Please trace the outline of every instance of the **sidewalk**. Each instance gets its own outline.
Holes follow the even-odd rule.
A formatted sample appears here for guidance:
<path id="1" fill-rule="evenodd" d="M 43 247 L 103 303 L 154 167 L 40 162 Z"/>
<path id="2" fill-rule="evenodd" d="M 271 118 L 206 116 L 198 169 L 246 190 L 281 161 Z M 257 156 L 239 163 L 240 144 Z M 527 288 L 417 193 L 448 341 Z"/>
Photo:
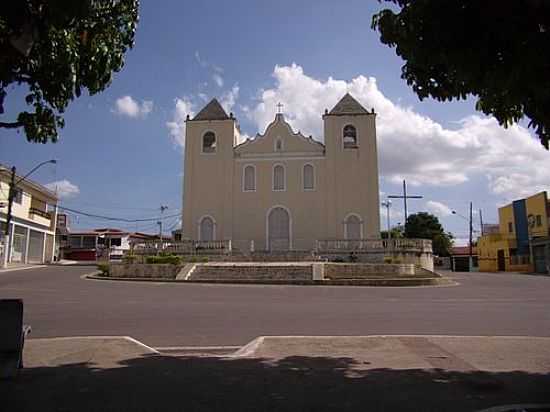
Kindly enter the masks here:
<path id="1" fill-rule="evenodd" d="M 0 274 L 3 273 L 22 270 L 31 269 L 41 268 L 47 266 L 44 264 L 10 264 L 12 263 L 8 264 L 7 268 L 0 268 Z"/>
<path id="2" fill-rule="evenodd" d="M 0 399 L 7 410 L 30 411 L 278 411 L 474 411 L 506 404 L 550 404 L 550 338 L 508 337 L 373 336 L 369 337 L 272 337 L 258 338 L 232 356 L 166 356 L 131 339 L 117 337 L 36 339 L 28 340 L 25 352 L 25 369 L 16 380 L 0 384 Z"/>

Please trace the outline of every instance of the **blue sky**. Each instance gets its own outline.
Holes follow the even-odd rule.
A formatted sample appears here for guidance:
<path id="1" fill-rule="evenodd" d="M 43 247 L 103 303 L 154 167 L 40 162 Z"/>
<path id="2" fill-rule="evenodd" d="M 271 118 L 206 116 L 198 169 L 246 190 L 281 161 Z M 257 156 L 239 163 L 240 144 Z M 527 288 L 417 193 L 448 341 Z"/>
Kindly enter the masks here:
<path id="1" fill-rule="evenodd" d="M 22 173 L 49 157 L 58 159 L 57 166 L 48 166 L 35 175 L 35 180 L 44 183 L 67 180 L 71 185 L 61 204 L 93 213 L 131 218 L 156 216 L 160 204 L 169 205 L 168 214 L 177 213 L 181 207 L 182 148 L 181 119 L 189 111 L 196 113 L 207 99 L 216 96 L 236 115 L 245 134 L 253 136 L 273 117 L 277 100 L 285 104 L 285 113 L 293 126 L 322 140 L 322 110 L 334 105 L 337 93 L 351 91 L 362 103 L 378 112 L 381 178 L 381 189 L 385 194 L 399 192 L 401 178 L 408 178 L 410 191 L 426 196 L 422 201 L 411 201 L 409 211 L 429 210 L 438 214 L 446 228 L 462 239 L 467 236 L 467 223 L 448 212 L 453 208 L 465 215 L 471 199 L 476 209 L 482 208 L 486 222 L 496 221 L 496 206 L 506 201 L 548 188 L 550 180 L 550 154 L 542 150 L 524 128 L 501 129 L 494 121 L 475 112 L 473 100 L 449 103 L 430 101 L 420 102 L 400 77 L 402 63 L 393 50 L 379 43 L 377 33 L 370 29 L 371 15 L 383 6 L 375 1 L 277 1 L 156 2 L 143 0 L 135 48 L 127 53 L 126 65 L 106 91 L 91 97 L 85 95 L 72 103 L 65 115 L 66 125 L 57 144 L 29 144 L 22 133 L 0 130 L 0 163 L 17 166 Z M 3 118 L 10 121 L 23 106 L 23 91 L 16 88 L 8 93 Z M 73 218 L 72 227 L 89 228 L 105 226 L 105 222 L 83 217 Z M 116 226 L 147 231 L 156 231 L 154 223 Z M 402 204 L 393 206 L 393 222 L 403 221 Z M 165 222 L 168 227 L 176 224 L 176 218 Z M 314 116 L 308 108 L 320 108 Z"/>

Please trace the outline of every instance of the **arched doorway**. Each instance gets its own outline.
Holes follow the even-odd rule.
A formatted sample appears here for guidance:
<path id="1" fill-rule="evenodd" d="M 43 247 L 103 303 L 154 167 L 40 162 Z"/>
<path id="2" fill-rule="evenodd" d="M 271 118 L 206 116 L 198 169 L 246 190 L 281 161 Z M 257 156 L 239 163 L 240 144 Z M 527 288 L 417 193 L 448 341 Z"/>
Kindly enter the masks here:
<path id="1" fill-rule="evenodd" d="M 214 240 L 215 236 L 215 224 L 213 220 L 210 216 L 206 216 L 201 219 L 199 226 L 199 241 L 210 241 Z"/>
<path id="2" fill-rule="evenodd" d="M 268 249 L 272 251 L 275 250 L 288 250 L 291 248 L 290 221 L 290 216 L 288 211 L 282 207 L 274 207 L 269 211 L 267 219 L 267 227 Z"/>
<path id="3" fill-rule="evenodd" d="M 362 222 L 359 216 L 354 214 L 349 214 L 346 218 L 344 222 L 344 231 L 345 239 L 350 240 L 358 240 L 362 238 Z"/>

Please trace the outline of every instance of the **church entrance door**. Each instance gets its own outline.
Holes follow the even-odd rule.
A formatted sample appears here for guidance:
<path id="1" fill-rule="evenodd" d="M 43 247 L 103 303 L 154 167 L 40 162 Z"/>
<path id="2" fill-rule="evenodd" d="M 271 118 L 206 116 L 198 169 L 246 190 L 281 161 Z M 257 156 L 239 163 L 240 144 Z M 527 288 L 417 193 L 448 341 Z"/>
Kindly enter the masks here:
<path id="1" fill-rule="evenodd" d="M 268 219 L 268 247 L 270 251 L 285 250 L 290 250 L 290 217 L 288 211 L 281 207 L 275 207 L 269 212 Z"/>

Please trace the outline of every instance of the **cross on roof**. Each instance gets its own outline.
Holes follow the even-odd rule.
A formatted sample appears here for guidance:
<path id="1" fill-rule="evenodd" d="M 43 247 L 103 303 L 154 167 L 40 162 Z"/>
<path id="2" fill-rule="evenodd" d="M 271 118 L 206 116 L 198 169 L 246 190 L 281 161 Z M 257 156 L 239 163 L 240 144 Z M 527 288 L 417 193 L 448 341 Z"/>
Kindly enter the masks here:
<path id="1" fill-rule="evenodd" d="M 282 109 L 284 106 L 283 104 L 279 102 L 276 106 L 277 107 L 277 111 L 279 114 L 282 113 Z"/>

